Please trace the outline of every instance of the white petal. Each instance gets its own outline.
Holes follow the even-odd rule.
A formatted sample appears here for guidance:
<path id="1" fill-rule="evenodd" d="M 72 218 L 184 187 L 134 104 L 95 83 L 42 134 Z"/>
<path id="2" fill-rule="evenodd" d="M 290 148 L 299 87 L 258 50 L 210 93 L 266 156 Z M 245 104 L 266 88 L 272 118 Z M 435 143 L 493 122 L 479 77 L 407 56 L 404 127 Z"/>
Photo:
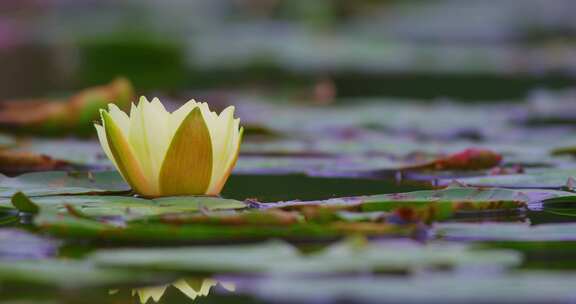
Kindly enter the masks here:
<path id="1" fill-rule="evenodd" d="M 158 182 L 158 178 L 162 165 L 164 159 L 173 135 L 170 124 L 170 114 L 164 107 L 160 101 L 156 98 L 154 98 L 151 103 L 146 106 L 144 110 L 144 116 L 147 122 L 146 125 L 147 142 L 149 147 L 151 166 L 154 176 L 154 180 Z"/>
<path id="2" fill-rule="evenodd" d="M 154 303 L 155 302 L 159 302 L 168 286 L 169 285 L 161 285 L 163 286 L 144 287 L 136 289 L 133 290 L 132 294 L 133 296 L 135 291 L 138 295 L 140 300 L 140 303 L 147 303 L 149 299 L 152 299 Z"/>
<path id="3" fill-rule="evenodd" d="M 220 192 L 224 183 L 228 177 L 236 159 L 240 140 L 239 129 L 239 119 L 233 119 L 235 107 L 231 106 L 223 110 L 220 115 L 205 114 L 210 116 L 214 119 L 210 130 L 211 134 L 213 149 L 213 158 L 214 162 L 212 176 L 208 194 L 214 195 Z"/>
<path id="4" fill-rule="evenodd" d="M 113 163 L 116 168 L 117 166 L 116 161 L 114 158 L 109 146 L 106 136 L 105 130 L 103 126 L 102 125 L 94 124 L 94 125 L 96 129 L 98 138 L 102 148 L 105 154 Z"/>
<path id="5" fill-rule="evenodd" d="M 118 108 L 115 104 L 111 103 L 107 105 L 109 110 L 108 112 L 115 123 L 120 129 L 125 137 L 128 137 L 130 125 L 130 119 L 127 114 Z"/>
<path id="6" fill-rule="evenodd" d="M 153 191 L 157 193 L 157 179 L 154 174 L 152 167 L 151 153 L 150 151 L 149 138 L 147 131 L 149 122 L 145 116 L 145 111 L 149 104 L 145 97 L 141 97 L 138 105 L 132 105 L 130 115 L 130 124 L 128 140 L 130 145 L 131 145 L 135 155 L 141 165 L 143 173 L 147 178 L 154 189 Z"/>
<path id="7" fill-rule="evenodd" d="M 152 163 L 152 170 L 157 181 L 163 161 L 171 141 L 173 134 L 170 124 L 170 114 L 164 107 L 158 98 L 154 98 L 150 104 L 146 109 L 145 115 L 148 122 L 146 125 L 149 138 L 148 143 L 150 147 L 150 152 Z"/>
<path id="8" fill-rule="evenodd" d="M 170 131 L 172 135 L 173 137 L 173 135 L 179 127 L 182 122 L 192 110 L 198 106 L 198 103 L 194 100 L 193 99 L 187 102 L 178 109 L 172 113 L 171 112 L 170 123 Z"/>
<path id="9" fill-rule="evenodd" d="M 228 107 L 221 113 L 212 127 L 211 134 L 214 138 L 213 143 L 213 150 L 214 168 L 212 184 L 216 183 L 224 172 L 230 144 L 233 134 L 233 119 L 234 107 Z"/>
<path id="10" fill-rule="evenodd" d="M 156 193 L 151 185 L 142 168 L 142 165 L 136 156 L 136 153 L 121 129 L 114 121 L 109 113 L 105 111 L 101 111 L 102 121 L 109 149 L 113 157 L 116 161 L 116 166 L 126 180 L 137 193 L 149 196 L 155 196 Z"/>
<path id="11" fill-rule="evenodd" d="M 217 285 L 217 281 L 210 279 L 203 279 L 200 286 L 200 290 L 196 290 L 190 286 L 186 280 L 183 279 L 173 283 L 173 286 L 177 288 L 189 298 L 194 301 L 198 296 L 207 296 L 209 293 L 212 287 Z"/>

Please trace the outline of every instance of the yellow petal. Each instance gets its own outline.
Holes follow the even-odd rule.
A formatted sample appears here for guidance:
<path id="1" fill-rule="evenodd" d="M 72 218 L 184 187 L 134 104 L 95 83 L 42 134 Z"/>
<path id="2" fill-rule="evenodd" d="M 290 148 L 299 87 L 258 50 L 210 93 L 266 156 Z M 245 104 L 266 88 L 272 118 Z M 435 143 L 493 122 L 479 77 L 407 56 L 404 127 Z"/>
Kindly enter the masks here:
<path id="1" fill-rule="evenodd" d="M 173 137 L 175 131 L 170 128 L 170 114 L 164 107 L 158 98 L 154 98 L 150 104 L 146 108 L 144 113 L 147 121 L 146 128 L 146 132 L 148 140 L 150 155 L 151 166 L 155 181 L 159 181 L 159 176 L 163 161 L 169 146 L 171 138 Z"/>
<path id="2" fill-rule="evenodd" d="M 197 104 L 201 111 L 208 127 L 211 132 L 219 127 L 218 126 L 218 116 L 215 112 L 211 111 L 210 110 L 208 104 L 204 102 L 202 102 Z"/>
<path id="3" fill-rule="evenodd" d="M 171 132 L 175 133 L 177 129 L 178 129 L 182 122 L 188 115 L 192 110 L 198 106 L 198 103 L 194 100 L 193 99 L 187 102 L 171 114 L 170 120 L 170 124 Z"/>
<path id="4" fill-rule="evenodd" d="M 212 183 L 207 195 L 218 195 L 222 190 L 225 184 L 236 164 L 239 155 L 240 145 L 242 138 L 244 129 L 240 127 L 240 131 L 235 132 L 235 139 L 230 142 L 234 144 L 233 150 L 229 153 L 223 173 Z M 239 130 L 237 124 L 235 124 L 235 130 Z"/>
<path id="5" fill-rule="evenodd" d="M 159 180 L 160 184 L 160 191 L 162 195 L 194 195 L 205 194 L 208 188 L 210 182 L 212 167 L 212 148 L 210 136 L 206 123 L 199 108 L 194 108 L 186 117 L 176 131 L 172 139 L 161 168 Z"/>
<path id="6" fill-rule="evenodd" d="M 151 189 L 149 182 L 146 178 L 132 148 L 129 144 L 123 132 L 113 119 L 110 114 L 105 111 L 101 111 L 102 119 L 108 145 L 111 153 L 116 162 L 117 167 L 121 174 L 137 193 L 151 196 L 157 195 Z"/>
<path id="7" fill-rule="evenodd" d="M 161 286 L 145 287 L 134 289 L 132 291 L 132 296 L 136 293 L 139 297 L 140 301 L 140 303 L 144 304 L 148 302 L 149 299 L 151 299 L 155 302 L 159 302 L 162 297 L 167 289 L 168 285 L 163 285 Z"/>
<path id="8" fill-rule="evenodd" d="M 210 189 L 212 189 L 219 181 L 225 173 L 229 153 L 232 149 L 230 144 L 235 130 L 233 130 L 233 119 L 234 107 L 227 107 L 219 116 L 215 116 L 213 123 L 210 130 L 212 142 L 214 166 L 212 172 L 211 185 Z"/>
<path id="9" fill-rule="evenodd" d="M 216 195 L 220 193 L 223 187 L 236 163 L 241 139 L 241 129 L 239 129 L 239 119 L 234 119 L 234 106 L 229 106 L 217 117 L 211 133 L 213 140 L 215 167 L 212 177 L 212 181 L 207 194 L 212 195 Z"/>
<path id="10" fill-rule="evenodd" d="M 150 182 L 151 186 L 154 187 L 155 182 L 151 162 L 149 139 L 146 132 L 149 121 L 146 120 L 145 114 L 145 108 L 148 102 L 143 96 L 136 107 L 133 103 L 130 112 L 130 125 L 128 139 L 136 157 L 141 165 L 143 173 Z M 157 192 L 157 190 L 153 192 Z"/>
<path id="11" fill-rule="evenodd" d="M 157 98 L 150 102 L 142 96 L 137 106 L 132 105 L 130 116 L 129 143 L 133 148 L 137 158 L 142 166 L 143 171 L 149 181 L 153 192 L 158 192 L 158 186 L 159 174 L 161 167 L 169 142 L 171 136 L 168 125 L 169 119 L 169 114 Z"/>
<path id="12" fill-rule="evenodd" d="M 95 126 L 97 133 L 98 138 L 102 148 L 108 158 L 109 159 L 113 162 L 115 166 L 117 166 L 113 155 L 111 151 L 106 137 L 106 133 L 103 126 L 101 125 L 96 124 L 93 126 Z"/>
<path id="13" fill-rule="evenodd" d="M 123 133 L 123 135 L 127 137 L 129 133 L 130 121 L 130 119 L 126 113 L 121 110 L 114 104 L 110 103 L 111 104 L 108 104 L 109 111 L 108 112 L 112 119 L 120 129 Z"/>
<path id="14" fill-rule="evenodd" d="M 97 131 L 98 138 L 100 142 L 102 148 L 108 158 L 119 172 L 126 181 L 127 179 L 123 174 L 118 165 L 110 149 L 107 138 L 105 129 L 102 125 L 98 125 L 96 124 L 94 125 Z"/>
<path id="15" fill-rule="evenodd" d="M 197 282 L 189 280 L 182 279 L 172 284 L 189 298 L 194 301 L 198 296 L 207 296 L 209 293 L 211 288 L 217 284 L 216 280 L 208 279 L 204 279 L 200 282 Z M 195 289 L 192 285 L 201 285 Z"/>
<path id="16" fill-rule="evenodd" d="M 244 129 L 239 127 L 240 119 L 234 119 L 232 125 L 231 137 L 228 139 L 227 146 L 227 152 L 225 161 L 225 168 L 231 171 L 235 165 L 238 157 L 239 151 Z"/>

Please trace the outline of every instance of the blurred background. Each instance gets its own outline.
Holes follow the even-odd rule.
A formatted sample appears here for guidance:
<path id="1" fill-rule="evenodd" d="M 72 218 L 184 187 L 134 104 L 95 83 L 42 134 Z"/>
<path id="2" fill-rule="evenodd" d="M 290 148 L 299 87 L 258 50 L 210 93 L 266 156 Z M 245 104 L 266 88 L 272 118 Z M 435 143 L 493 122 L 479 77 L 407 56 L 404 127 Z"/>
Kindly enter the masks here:
<path id="1" fill-rule="evenodd" d="M 576 23 L 574 17 L 576 2 L 571 0 L 441 0 L 427 1 L 405 0 L 387 1 L 365 0 L 282 1 L 276 0 L 173 0 L 153 1 L 131 0 L 19 0 L 0 2 L 0 99 L 56 98 L 78 89 L 104 84 L 119 76 L 128 78 L 139 93 L 183 94 L 188 91 L 231 90 L 271 91 L 318 103 L 330 103 L 346 97 L 388 96 L 425 99 L 448 98 L 471 101 L 501 100 L 522 98 L 535 89 L 555 89 L 573 86 L 576 75 Z"/>
<path id="2" fill-rule="evenodd" d="M 0 0 L 0 195 L 0 226 L 15 227 L 31 222 L 30 205 L 8 200 L 16 190 L 63 195 L 44 204 L 60 204 L 58 216 L 33 230 L 55 234 L 60 253 L 47 253 L 45 257 L 84 258 L 84 254 L 110 246 L 127 246 L 144 239 L 150 247 L 195 240 L 212 244 L 282 237 L 299 241 L 307 254 L 332 241 L 334 236 L 361 235 L 384 242 L 388 237 L 409 243 L 391 243 L 389 272 L 347 257 L 343 260 L 362 267 L 338 286 L 331 276 L 294 276 L 286 283 L 281 276 L 265 276 L 250 282 L 239 279 L 238 292 L 261 293 L 274 304 L 280 297 L 307 296 L 318 302 L 317 292 L 330 299 L 339 294 L 345 300 L 366 296 L 375 302 L 410 299 L 443 303 L 448 299 L 466 299 L 467 303 L 507 302 L 573 302 L 576 254 L 574 193 L 576 181 L 576 0 L 127 0 Z M 138 96 L 159 97 L 170 111 L 191 98 L 209 102 L 212 110 L 233 104 L 245 130 L 238 163 L 221 196 L 246 202 L 250 210 L 303 200 L 318 200 L 318 208 L 334 197 L 368 206 L 352 210 L 291 208 L 259 217 L 228 220 L 226 212 L 207 219 L 202 205 L 186 225 L 175 218 L 149 230 L 145 221 L 132 221 L 132 205 L 122 205 L 108 194 L 76 199 L 79 212 L 69 206 L 69 188 L 97 187 L 128 190 L 119 176 L 105 170 L 114 170 L 95 137 L 93 123 L 99 120 L 98 110 L 113 101 L 126 112 Z M 13 262 L 1 256 L 28 255 L 39 252 L 26 239 L 7 233 L 0 236 L 0 281 L 1 303 L 38 303 L 42 295 L 22 289 L 25 297 L 36 297 L 30 302 L 22 301 L 4 281 L 28 279 L 17 273 L 32 273 L 32 282 L 36 282 L 36 271 L 2 269 Z M 57 288 L 55 297 L 68 297 L 68 301 L 43 303 L 84 303 L 87 298 L 97 303 L 134 303 L 137 293 L 144 304 L 152 294 L 144 291 L 92 290 L 71 296 Z M 527 257 L 501 266 L 497 255 L 479 258 L 493 264 L 475 264 L 472 253 L 440 247 L 424 252 L 422 243 L 441 240 L 484 249 L 503 248 Z M 62 277 L 65 283 L 83 276 L 56 268 L 40 276 L 40 282 Z M 204 295 L 219 283 L 228 293 L 236 287 L 210 279 L 190 282 Z M 170 287 L 177 298 L 163 303 L 183 303 L 186 292 Z M 163 206 L 149 205 L 152 224 Z M 567 195 L 566 202 L 544 203 L 545 198 Z M 240 265 L 261 257 L 235 255 Z M 350 241 L 353 254 L 367 242 Z M 225 296 L 199 303 L 229 303 Z M 405 193 L 420 190 L 414 205 Z M 341 263 L 327 256 L 326 270 Z M 441 264 L 426 266 L 440 252 Z M 376 246 L 373 256 L 387 258 Z M 103 232 L 119 230 L 117 239 Z M 65 179 L 56 172 L 34 172 L 67 170 Z M 240 296 L 235 303 L 255 302 Z M 75 220 L 62 222 L 60 214 Z M 446 186 L 461 188 L 433 191 Z"/>

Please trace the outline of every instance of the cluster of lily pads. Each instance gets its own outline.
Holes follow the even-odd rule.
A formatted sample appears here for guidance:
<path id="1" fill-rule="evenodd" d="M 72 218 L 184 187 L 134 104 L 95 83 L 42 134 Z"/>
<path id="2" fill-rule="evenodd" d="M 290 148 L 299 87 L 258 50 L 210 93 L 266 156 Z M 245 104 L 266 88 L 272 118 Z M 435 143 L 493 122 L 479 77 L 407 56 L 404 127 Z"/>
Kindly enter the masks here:
<path id="1" fill-rule="evenodd" d="M 576 275 L 571 257 L 576 251 L 575 224 L 570 223 L 576 212 L 572 178 L 576 175 L 566 142 L 554 143 L 554 138 L 541 139 L 550 146 L 534 146 L 533 139 L 509 134 L 539 133 L 503 114 L 475 117 L 480 110 L 462 106 L 385 105 L 369 104 L 330 109 L 266 106 L 247 102 L 238 112 L 269 114 L 247 116 L 247 137 L 236 171 L 221 196 L 175 196 L 149 199 L 136 195 L 102 155 L 95 141 L 47 139 L 33 140 L 24 148 L 68 163 L 73 170 L 36 172 L 0 177 L 0 282 L 6 286 L 46 287 L 48 291 L 63 290 L 85 296 L 87 289 L 97 297 L 110 300 L 120 296 L 137 297 L 143 302 L 160 300 L 169 289 L 191 298 L 207 295 L 212 288 L 225 295 L 247 294 L 265 299 L 308 300 L 312 299 L 399 300 L 463 300 L 471 297 L 478 302 L 496 301 L 503 298 L 531 302 L 569 299 L 574 292 L 570 283 Z M 498 113 L 498 106 L 484 106 L 484 113 Z M 273 113 L 301 113 L 286 120 Z M 545 292 L 534 288 L 534 284 L 549 284 Z M 466 127 L 475 129 L 448 133 Z M 535 118 L 535 111 L 523 114 Z M 489 116 L 490 124 L 482 121 Z"/>

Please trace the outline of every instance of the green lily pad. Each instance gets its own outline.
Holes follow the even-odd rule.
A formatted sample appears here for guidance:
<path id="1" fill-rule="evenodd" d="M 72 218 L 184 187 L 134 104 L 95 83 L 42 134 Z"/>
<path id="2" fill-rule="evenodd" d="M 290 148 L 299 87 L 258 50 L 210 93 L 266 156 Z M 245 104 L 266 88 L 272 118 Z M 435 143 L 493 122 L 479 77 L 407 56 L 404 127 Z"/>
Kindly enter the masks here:
<path id="1" fill-rule="evenodd" d="M 122 216 L 131 219 L 149 216 L 185 212 L 196 212 L 202 210 L 208 211 L 238 209 L 245 208 L 246 204 L 240 201 L 215 197 L 184 196 L 180 197 L 167 197 L 155 199 L 147 199 L 128 196 L 81 195 L 55 196 L 27 197 L 20 193 L 18 193 L 11 199 L 16 208 L 23 212 L 29 212 L 33 210 L 39 211 L 45 213 L 54 213 L 67 214 L 70 207 L 86 216 L 95 217 Z M 0 199 L 0 204 L 7 204 L 7 200 Z"/>
<path id="2" fill-rule="evenodd" d="M 92 286 L 111 286 L 117 284 L 134 284 L 140 282 L 150 282 L 157 279 L 149 274 L 145 275 L 138 272 L 131 272 L 120 270 L 98 268 L 94 265 L 89 263 L 69 260 L 48 259 L 46 260 L 22 261 L 0 261 L 0 282 L 5 283 L 9 283 L 30 284 L 44 286 L 55 286 L 61 288 L 78 288 Z"/>
<path id="3" fill-rule="evenodd" d="M 565 216 L 576 217 L 576 209 L 572 208 L 571 209 L 565 208 L 549 208 L 547 207 L 542 210 L 545 212 L 557 215 Z"/>
<path id="4" fill-rule="evenodd" d="M 90 167 L 105 168 L 113 168 L 113 164 L 109 161 L 102 150 L 98 141 L 97 140 L 75 139 L 55 139 L 35 138 L 18 150 L 20 150 L 45 155 L 47 155 L 54 159 L 59 160 L 78 165 L 82 165 Z"/>
<path id="5" fill-rule="evenodd" d="M 437 243 L 425 245 L 409 241 L 391 241 L 371 244 L 359 245 L 351 242 L 338 243 L 320 252 L 304 256 L 289 244 L 277 242 L 270 242 L 256 245 L 214 246 L 183 248 L 145 249 L 125 249 L 103 250 L 97 252 L 89 258 L 99 265 L 107 266 L 174 271 L 233 273 L 305 274 L 319 274 L 360 272 L 372 270 L 385 271 L 412 270 L 429 267 L 451 267 L 487 265 L 507 267 L 521 263 L 521 256 L 512 251 L 502 250 L 471 250 L 468 245 Z"/>
<path id="6" fill-rule="evenodd" d="M 576 185 L 576 170 L 572 169 L 563 170 L 559 169 L 548 169 L 522 174 L 500 175 L 476 177 L 456 178 L 455 180 L 460 183 L 465 185 L 483 187 L 519 188 L 562 189 L 572 190 Z M 447 180 L 442 183 L 450 183 L 451 181 Z"/>
<path id="7" fill-rule="evenodd" d="M 559 223 L 533 226 L 523 223 L 486 223 L 482 224 L 466 223 L 442 223 L 435 226 L 435 235 L 444 239 L 453 240 L 482 241 L 504 241 L 508 242 L 521 241 L 576 241 L 576 223 Z"/>
<path id="8" fill-rule="evenodd" d="M 400 193 L 332 199 L 320 201 L 286 202 L 263 204 L 268 207 L 290 207 L 311 205 L 332 206 L 358 206 L 362 212 L 385 211 L 393 211 L 402 208 L 428 209 L 431 216 L 435 219 L 445 219 L 460 213 L 470 213 L 488 211 L 498 211 L 513 210 L 524 208 L 531 203 L 539 202 L 545 199 L 570 195 L 572 193 L 562 191 L 533 189 L 519 190 L 492 188 L 482 188 L 467 187 L 463 188 L 450 188 L 439 190 L 428 190 Z"/>
<path id="9" fill-rule="evenodd" d="M 286 225 L 265 225 L 257 224 L 235 225 L 221 225 L 209 223 L 180 224 L 176 221 L 167 223 L 154 221 L 150 222 L 145 220 L 126 223 L 114 221 L 100 221 L 75 215 L 41 214 L 34 218 L 34 225 L 41 231 L 62 238 L 82 240 L 104 241 L 108 243 L 142 243 L 146 244 L 155 243 L 169 244 L 174 243 L 185 243 L 234 241 L 259 240 L 278 238 L 298 240 L 329 240 L 351 234 L 361 234 L 398 237 L 413 235 L 419 227 L 414 225 L 398 225 L 383 223 L 374 224 L 368 227 L 354 223 L 338 223 L 330 224 L 308 223 L 298 223 Z"/>
<path id="10" fill-rule="evenodd" d="M 29 196 L 38 196 L 68 194 L 103 193 L 122 192 L 126 192 L 131 189 L 123 180 L 121 176 L 115 171 L 95 172 L 70 172 L 50 171 L 24 174 L 17 177 L 12 177 L 0 176 L 0 197 L 10 197 L 19 191 Z"/>
<path id="11" fill-rule="evenodd" d="M 576 217 L 576 194 L 571 194 L 571 195 L 552 198 L 547 199 L 543 201 L 542 211 L 552 214 L 563 216 L 572 217 Z"/>
<path id="12" fill-rule="evenodd" d="M 326 279 L 322 278 L 278 278 L 274 280 L 263 279 L 253 283 L 253 291 L 265 299 L 276 301 L 296 302 L 300 303 L 313 302 L 331 303 L 336 302 L 346 302 L 351 299 L 359 303 L 380 303 L 384 300 L 391 303 L 549 303 L 570 303 L 574 298 L 574 287 L 573 283 L 576 279 L 576 275 L 572 273 L 522 271 L 508 274 L 463 275 L 444 274 L 426 275 L 415 277 L 392 276 L 372 278 L 357 278 L 351 277 Z"/>
<path id="13" fill-rule="evenodd" d="M 567 194 L 568 192 L 531 190 L 519 191 L 506 189 L 465 187 L 467 188 L 450 188 L 439 190 L 428 190 L 368 197 L 367 199 L 363 200 L 364 210 L 382 210 L 382 208 L 393 208 L 412 204 L 417 205 L 433 203 L 443 205 L 451 205 L 455 211 L 476 211 L 506 209 L 512 209 L 522 207 L 532 202 L 541 200 L 545 198 L 553 197 Z"/>

